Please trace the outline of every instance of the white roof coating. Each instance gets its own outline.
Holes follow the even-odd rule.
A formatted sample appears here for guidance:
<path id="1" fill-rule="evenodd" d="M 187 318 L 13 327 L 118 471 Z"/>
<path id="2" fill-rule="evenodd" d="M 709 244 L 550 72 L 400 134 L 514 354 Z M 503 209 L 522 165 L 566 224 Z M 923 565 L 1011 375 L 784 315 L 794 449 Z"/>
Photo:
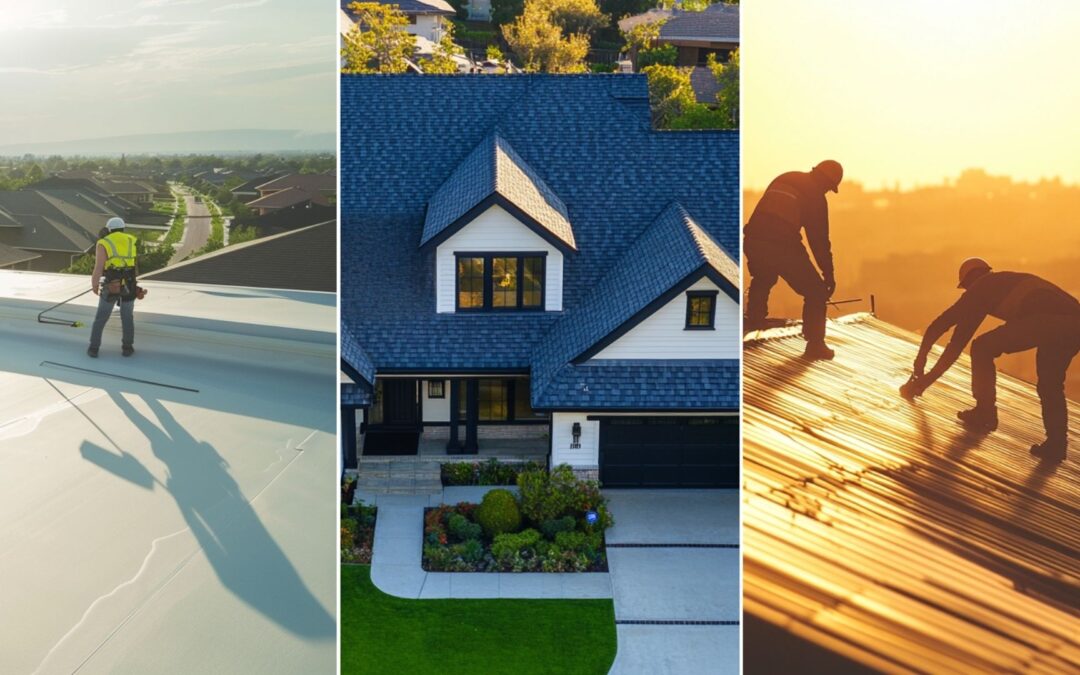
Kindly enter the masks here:
<path id="1" fill-rule="evenodd" d="M 0 673 L 274 673 L 335 671 L 337 535 L 335 295 L 144 281 L 150 295 L 136 305 L 135 356 L 121 358 L 118 315 L 109 322 L 98 360 L 85 355 L 89 329 L 37 323 L 37 312 L 88 287 L 85 276 L 0 271 L 0 580 Z M 95 297 L 89 294 L 49 315 L 90 323 Z"/>

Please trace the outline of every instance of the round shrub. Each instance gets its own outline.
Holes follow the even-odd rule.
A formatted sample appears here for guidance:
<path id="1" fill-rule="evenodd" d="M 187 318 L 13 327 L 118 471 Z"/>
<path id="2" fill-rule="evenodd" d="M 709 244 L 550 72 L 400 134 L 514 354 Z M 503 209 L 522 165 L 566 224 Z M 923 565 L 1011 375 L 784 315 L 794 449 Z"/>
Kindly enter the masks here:
<path id="1" fill-rule="evenodd" d="M 490 491 L 485 495 L 475 513 L 475 518 L 489 537 L 508 532 L 515 532 L 521 525 L 521 513 L 515 496 L 507 490 L 497 489 Z"/>

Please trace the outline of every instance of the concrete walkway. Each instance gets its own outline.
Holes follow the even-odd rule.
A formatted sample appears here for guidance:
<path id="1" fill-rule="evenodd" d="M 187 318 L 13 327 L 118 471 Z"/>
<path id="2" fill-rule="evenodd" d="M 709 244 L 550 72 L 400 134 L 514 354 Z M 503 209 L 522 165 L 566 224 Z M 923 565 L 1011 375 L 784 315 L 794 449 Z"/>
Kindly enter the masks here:
<path id="1" fill-rule="evenodd" d="M 671 675 L 739 672 L 739 530 L 737 490 L 606 490 L 617 524 L 607 532 L 608 555 L 616 618 L 618 650 L 611 675 Z"/>
<path id="2" fill-rule="evenodd" d="M 371 579 L 375 586 L 389 595 L 412 599 L 461 598 L 528 598 L 569 599 L 612 598 L 612 588 L 609 573 L 446 573 L 426 572 L 421 567 L 423 526 L 423 511 L 425 507 L 462 502 L 479 502 L 486 492 L 498 486 L 448 487 L 434 495 L 377 494 L 358 490 L 356 499 L 378 507 L 371 571 Z"/>

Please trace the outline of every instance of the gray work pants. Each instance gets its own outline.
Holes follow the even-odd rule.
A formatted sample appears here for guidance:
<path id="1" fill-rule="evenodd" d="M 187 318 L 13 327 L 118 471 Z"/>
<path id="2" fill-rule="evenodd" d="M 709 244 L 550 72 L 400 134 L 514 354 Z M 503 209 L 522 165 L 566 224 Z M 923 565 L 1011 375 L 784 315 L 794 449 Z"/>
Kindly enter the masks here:
<path id="1" fill-rule="evenodd" d="M 123 300 L 118 296 L 109 296 L 103 289 L 99 298 L 99 303 L 92 328 L 90 340 L 90 347 L 96 349 L 100 347 L 103 331 L 115 305 L 119 303 L 122 325 L 122 346 L 133 347 L 134 333 L 134 321 L 133 314 L 135 299 Z"/>

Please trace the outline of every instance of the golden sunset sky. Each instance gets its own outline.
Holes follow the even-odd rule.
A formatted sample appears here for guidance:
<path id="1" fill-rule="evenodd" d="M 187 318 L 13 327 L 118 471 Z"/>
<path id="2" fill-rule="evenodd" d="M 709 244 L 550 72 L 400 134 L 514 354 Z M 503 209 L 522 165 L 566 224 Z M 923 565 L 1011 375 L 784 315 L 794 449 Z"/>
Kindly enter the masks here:
<path id="1" fill-rule="evenodd" d="M 744 188 L 762 189 L 775 175 L 790 169 L 806 170 L 824 157 L 843 162 L 848 177 L 863 183 L 869 189 L 939 183 L 973 166 L 1021 180 L 1057 177 L 1072 184 L 1080 181 L 1080 3 L 1052 0 L 1035 3 L 977 1 L 756 0 L 742 4 L 742 120 Z"/>

